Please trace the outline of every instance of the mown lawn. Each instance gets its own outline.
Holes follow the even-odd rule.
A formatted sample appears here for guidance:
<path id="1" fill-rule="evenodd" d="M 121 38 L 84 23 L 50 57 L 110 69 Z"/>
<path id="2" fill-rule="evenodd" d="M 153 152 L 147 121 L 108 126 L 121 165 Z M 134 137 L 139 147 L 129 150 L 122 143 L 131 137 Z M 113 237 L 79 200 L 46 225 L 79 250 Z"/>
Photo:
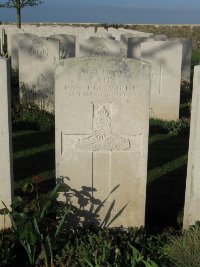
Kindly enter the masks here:
<path id="1" fill-rule="evenodd" d="M 149 147 L 148 162 L 148 175 L 147 190 L 146 213 L 146 224 L 150 226 L 172 226 L 177 227 L 181 225 L 182 221 L 184 203 L 185 187 L 187 167 L 187 159 L 189 139 L 189 132 L 182 134 L 174 135 L 174 136 L 167 133 L 157 133 L 155 129 L 150 125 Z M 180 118 L 185 118 L 189 119 L 190 115 L 191 89 L 189 88 L 185 88 L 181 91 L 180 112 Z"/>
<path id="2" fill-rule="evenodd" d="M 43 132 L 37 131 L 19 131 L 14 133 L 13 134 L 13 149 L 14 153 L 13 158 L 14 178 L 15 182 L 15 188 L 16 194 L 19 193 L 20 189 L 26 181 L 31 181 L 32 176 L 38 175 L 42 177 L 43 182 L 44 186 L 44 190 L 50 189 L 55 183 L 55 139 L 55 135 L 53 131 L 47 131 Z"/>

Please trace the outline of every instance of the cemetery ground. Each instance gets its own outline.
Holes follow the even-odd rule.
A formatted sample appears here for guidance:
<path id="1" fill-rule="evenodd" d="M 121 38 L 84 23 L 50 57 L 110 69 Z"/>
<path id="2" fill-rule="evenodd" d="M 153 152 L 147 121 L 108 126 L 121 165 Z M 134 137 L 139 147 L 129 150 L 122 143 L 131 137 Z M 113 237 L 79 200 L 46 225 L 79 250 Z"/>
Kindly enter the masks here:
<path id="1" fill-rule="evenodd" d="M 110 229 L 77 227 L 76 230 L 64 225 L 62 220 L 58 223 L 55 219 L 54 213 L 55 209 L 55 199 L 57 195 L 57 187 L 55 191 L 55 141 L 54 116 L 46 112 L 40 111 L 33 105 L 25 104 L 21 105 L 13 103 L 13 156 L 15 187 L 15 196 L 19 196 L 13 204 L 16 212 L 13 216 L 18 216 L 18 220 L 21 230 L 17 233 L 7 230 L 0 232 L 0 266 L 18 266 L 22 267 L 29 266 L 100 266 L 115 266 L 153 266 L 170 267 L 174 266 L 191 267 L 200 266 L 200 226 L 197 224 L 184 233 L 181 230 L 183 213 L 187 164 L 191 94 L 192 85 L 183 82 L 181 91 L 180 120 L 176 122 L 150 119 L 147 192 L 146 207 L 146 228 L 118 228 Z M 192 57 L 192 66 L 198 64 L 200 59 L 200 53 L 195 51 Z M 35 216 L 41 215 L 43 211 L 41 203 L 46 207 L 45 216 L 41 216 L 38 224 L 32 221 Z M 67 221 L 70 216 L 67 209 L 64 217 Z M 32 214 L 28 219 L 27 214 Z M 72 210 L 75 208 L 69 205 Z"/>

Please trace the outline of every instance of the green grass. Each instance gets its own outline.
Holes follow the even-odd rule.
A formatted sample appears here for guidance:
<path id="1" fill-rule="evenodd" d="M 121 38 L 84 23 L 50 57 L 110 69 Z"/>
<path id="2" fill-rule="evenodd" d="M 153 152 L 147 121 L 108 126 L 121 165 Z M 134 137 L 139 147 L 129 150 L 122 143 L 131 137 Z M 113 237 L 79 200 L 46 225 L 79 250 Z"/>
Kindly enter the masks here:
<path id="1" fill-rule="evenodd" d="M 200 61 L 200 52 L 198 51 L 194 51 L 192 52 L 192 56 L 191 63 L 192 61 L 192 66 L 197 65 L 199 65 Z"/>
<path id="2" fill-rule="evenodd" d="M 180 98 L 180 108 L 179 110 L 180 118 L 185 118 L 183 117 L 188 118 L 190 115 L 191 99 L 192 95 L 191 97 L 191 89 L 189 88 L 184 88 L 184 90 L 182 90 Z"/>
<path id="3" fill-rule="evenodd" d="M 171 136 L 167 134 L 156 134 L 151 136 L 149 142 L 148 173 L 147 193 L 146 208 L 146 224 L 150 226 L 159 227 L 172 226 L 177 227 L 180 219 L 179 217 L 182 212 L 184 204 L 184 197 L 186 174 L 188 143 L 189 135 L 183 135 Z"/>
<path id="4" fill-rule="evenodd" d="M 156 126 L 155 121 L 150 123 L 150 132 L 148 158 L 148 176 L 147 189 L 146 212 L 146 224 L 152 227 L 165 227 L 169 226 L 180 227 L 182 222 L 183 209 L 184 205 L 185 188 L 187 167 L 187 159 L 189 140 L 189 132 L 185 131 L 177 135 L 173 136 L 168 133 L 161 131 L 162 127 L 162 122 L 158 122 Z M 191 89 L 187 86 L 186 88 L 182 88 L 181 92 L 180 107 L 180 118 L 187 118 L 189 121 L 190 115 Z M 158 127 L 155 130 L 152 126 Z"/>
<path id="5" fill-rule="evenodd" d="M 191 77 L 190 79 L 191 83 L 193 82 L 193 78 L 194 66 L 199 65 L 200 63 L 200 52 L 198 51 L 194 51 L 193 49 L 192 53 L 191 64 Z"/>
<path id="6" fill-rule="evenodd" d="M 14 170 L 15 188 L 16 194 L 24 183 L 31 180 L 34 175 L 40 175 L 45 185 L 44 187 L 46 190 L 50 189 L 55 182 L 55 149 L 54 132 L 52 131 L 41 132 L 37 131 L 20 131 L 13 134 L 13 149 L 14 153 L 13 157 L 14 161 L 13 166 Z"/>

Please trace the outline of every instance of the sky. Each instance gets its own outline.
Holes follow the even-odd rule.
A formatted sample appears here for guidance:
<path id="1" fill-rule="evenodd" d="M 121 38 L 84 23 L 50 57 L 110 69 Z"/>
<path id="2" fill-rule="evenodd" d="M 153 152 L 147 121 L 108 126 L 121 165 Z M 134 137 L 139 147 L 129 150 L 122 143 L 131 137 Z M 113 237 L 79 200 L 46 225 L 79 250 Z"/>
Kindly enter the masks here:
<path id="1" fill-rule="evenodd" d="M 142 24 L 200 24 L 200 0 L 121 0 L 48 0 L 44 0 L 44 4 L 31 8 L 24 8 L 22 12 L 22 22 L 51 22 L 90 23 L 110 23 L 121 24 L 125 23 Z M 0 8 L 0 22 L 15 22 L 15 9 L 10 9 Z M 8 0 L 0 0 L 0 3 L 7 1 Z"/>

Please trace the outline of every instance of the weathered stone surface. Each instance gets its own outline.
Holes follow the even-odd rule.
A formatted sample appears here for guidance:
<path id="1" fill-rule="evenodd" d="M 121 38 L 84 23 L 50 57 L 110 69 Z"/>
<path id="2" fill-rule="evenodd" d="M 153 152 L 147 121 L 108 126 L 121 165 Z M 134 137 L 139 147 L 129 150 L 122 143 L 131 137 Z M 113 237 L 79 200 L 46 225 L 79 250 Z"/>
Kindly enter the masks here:
<path id="1" fill-rule="evenodd" d="M 13 193 L 13 179 L 12 156 L 11 132 L 11 113 L 10 92 L 11 88 L 10 87 L 10 60 L 0 57 L 0 98 L 1 102 L 0 107 L 0 186 L 0 208 L 4 208 L 1 201 L 5 201 L 4 202 L 9 209 L 12 199 Z M 5 226 L 4 223 L 4 216 L 0 216 L 0 229 L 6 227 L 10 227 L 10 220 L 6 215 L 5 219 Z"/>
<path id="2" fill-rule="evenodd" d="M 59 60 L 59 41 L 52 38 L 44 38 L 33 35 L 23 35 L 25 36 L 20 38 L 19 53 L 19 78 L 22 95 L 21 97 L 28 101 L 32 102 L 36 104 L 42 109 L 50 111 L 54 110 L 54 99 L 55 83 L 54 74 L 56 62 Z"/>
<path id="3" fill-rule="evenodd" d="M 128 39 L 128 46 L 127 57 L 129 58 L 138 59 L 136 60 L 141 60 L 141 43 L 144 42 L 153 41 L 153 38 L 149 37 L 131 37 L 129 38 Z"/>
<path id="4" fill-rule="evenodd" d="M 6 29 L 2 28 L 0 30 L 0 36 L 1 42 L 0 49 L 1 47 L 0 52 L 2 55 L 3 53 L 5 42 L 5 30 Z"/>
<path id="5" fill-rule="evenodd" d="M 166 41 L 168 37 L 165 35 L 163 35 L 155 34 L 151 36 L 155 41 Z"/>
<path id="6" fill-rule="evenodd" d="M 80 47 L 79 56 L 82 57 L 101 56 L 117 57 L 121 57 L 123 56 L 123 52 L 121 44 L 119 41 L 114 40 L 106 38 L 102 38 L 91 37 L 93 38 L 88 38 L 90 39 L 80 41 Z"/>
<path id="7" fill-rule="evenodd" d="M 62 34 L 55 34 L 55 35 L 48 36 L 55 39 L 56 39 L 60 41 L 60 59 L 63 59 L 71 57 L 75 57 L 75 51 L 76 37 L 72 35 Z"/>
<path id="8" fill-rule="evenodd" d="M 73 204 L 77 206 L 79 215 L 85 223 L 96 223 L 99 219 L 102 225 L 117 226 L 123 225 L 124 227 L 144 225 L 147 167 L 148 133 L 150 86 L 150 64 L 129 59 L 91 57 L 89 58 L 79 58 L 60 61 L 56 69 L 56 93 L 55 98 L 56 102 L 56 177 L 70 185 L 73 190 Z M 60 199 L 65 200 L 64 194 Z"/>
<path id="9" fill-rule="evenodd" d="M 60 34 L 64 34 L 76 36 L 76 38 L 80 35 L 81 35 L 85 34 L 86 36 L 94 34 L 94 27 L 86 27 L 70 25 L 53 24 L 43 24 L 43 26 L 40 22 L 39 24 L 23 24 L 21 29 L 18 29 L 15 24 L 9 25 L 5 25 L 5 29 L 7 37 L 8 51 L 10 54 L 11 52 L 11 37 L 13 34 L 24 33 L 34 34 L 40 37 L 51 36 L 49 35 Z M 0 30 L 2 27 L 2 25 L 0 25 Z"/>
<path id="10" fill-rule="evenodd" d="M 150 116 L 153 118 L 157 118 L 165 120 L 177 120 L 179 117 L 180 91 L 181 73 L 182 51 L 182 45 L 173 42 L 167 41 L 157 41 L 153 42 L 146 42 L 141 44 L 141 58 L 146 61 L 152 63 L 151 84 L 151 109 Z"/>
<path id="11" fill-rule="evenodd" d="M 191 65 L 192 49 L 192 41 L 188 39 L 182 38 L 174 38 L 170 40 L 177 42 L 177 43 L 182 45 L 183 46 L 182 53 L 182 60 L 181 75 L 181 79 L 184 81 L 190 82 Z"/>
<path id="12" fill-rule="evenodd" d="M 16 71 L 20 70 L 19 69 L 19 57 L 18 52 L 19 42 L 20 34 L 13 34 L 11 37 L 11 59 L 12 69 Z"/>
<path id="13" fill-rule="evenodd" d="M 199 89 L 200 81 L 200 65 L 195 66 L 194 70 L 193 91 L 192 99 L 191 122 L 190 130 L 189 149 L 188 156 L 187 175 L 186 186 L 184 211 L 183 228 L 187 228 L 191 225 L 195 224 L 196 221 L 200 221 L 200 100 L 200 93 Z"/>
<path id="14" fill-rule="evenodd" d="M 148 37 L 147 38 L 153 35 L 151 33 L 139 32 L 134 32 L 134 31 L 131 33 L 124 33 L 120 35 L 120 39 L 122 42 L 127 44 L 129 38 L 136 37 L 142 37 L 140 38 L 144 37 Z"/>
<path id="15" fill-rule="evenodd" d="M 137 32 L 135 34 L 133 33 L 128 33 L 122 34 L 121 33 L 120 40 L 122 44 L 123 49 L 125 57 L 130 57 L 129 54 L 129 49 L 130 45 L 129 40 L 130 38 L 134 38 L 132 40 L 135 38 L 139 40 L 140 39 L 142 43 L 142 37 L 143 39 L 144 40 L 149 38 L 151 34 L 147 33 Z M 136 58 L 134 59 L 139 59 L 137 58 Z"/>
<path id="16" fill-rule="evenodd" d="M 122 27 L 118 28 L 108 27 L 108 32 L 112 34 L 116 39 L 117 40 L 121 40 L 121 35 L 123 34 L 128 36 L 129 37 L 134 36 L 147 37 L 152 34 L 147 32 L 142 32 L 129 29 L 125 29 Z"/>
<path id="17" fill-rule="evenodd" d="M 26 38 L 32 37 L 33 36 L 27 33 L 26 34 L 24 33 L 19 33 L 17 34 L 13 34 L 11 37 L 11 61 L 12 69 L 18 72 L 19 70 L 19 53 L 18 53 L 20 42 L 20 38 L 22 38 L 26 36 Z"/>

